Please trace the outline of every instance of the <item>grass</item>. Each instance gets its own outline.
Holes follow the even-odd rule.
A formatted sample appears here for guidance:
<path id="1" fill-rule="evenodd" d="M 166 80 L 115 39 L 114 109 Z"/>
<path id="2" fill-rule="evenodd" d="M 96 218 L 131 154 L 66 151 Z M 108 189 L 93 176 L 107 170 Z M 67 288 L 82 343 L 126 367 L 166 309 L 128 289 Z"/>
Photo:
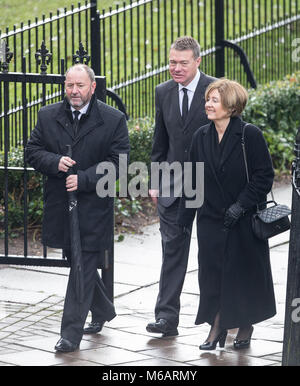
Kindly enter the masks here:
<path id="1" fill-rule="evenodd" d="M 120 83 L 168 63 L 168 50 L 171 43 L 178 35 L 189 34 L 198 39 L 203 50 L 214 46 L 214 1 L 206 0 L 201 1 L 191 0 L 154 0 L 145 5 L 109 18 L 100 20 L 100 44 L 101 74 L 106 76 L 108 88 Z M 90 55 L 90 28 L 83 15 L 80 20 L 75 14 L 73 22 L 70 16 L 60 20 L 60 25 L 55 21 L 51 24 L 52 32 L 49 23 L 44 28 L 40 27 L 16 36 L 16 41 L 9 37 L 9 47 L 16 53 L 10 66 L 10 71 L 21 71 L 21 50 L 26 58 L 28 72 L 39 72 L 35 61 L 34 54 L 44 38 L 47 47 L 53 54 L 53 59 L 47 73 L 60 73 L 60 59 L 65 58 L 68 67 L 72 61 L 72 55 L 78 48 L 80 39 Z M 282 27 L 255 38 L 250 42 L 244 42 L 240 44 L 245 50 L 256 78 L 260 83 L 279 78 L 298 69 L 300 65 L 290 62 L 291 40 L 299 35 L 300 23 L 294 23 L 290 28 Z M 225 34 L 227 39 L 232 39 L 264 26 L 274 24 L 275 20 L 280 20 L 288 14 L 300 13 L 300 2 L 295 0 L 231 0 L 224 3 L 229 5 L 225 10 Z M 29 18 L 33 23 L 36 15 L 40 21 L 44 13 L 47 18 L 51 10 L 55 16 L 57 8 L 63 13 L 65 8 L 71 10 L 72 0 L 29 0 L 22 3 L 18 0 L 0 0 L 1 19 L 0 26 L 10 25 L 10 31 L 14 23 L 18 28 L 22 20 L 25 24 Z M 164 80 L 165 73 L 148 81 L 142 81 L 134 85 L 124 87 L 118 91 L 128 108 L 130 115 L 135 117 L 153 114 L 153 91 L 156 83 Z M 238 58 L 232 51 L 226 49 L 226 76 L 239 81 L 248 86 Z M 212 53 L 203 58 L 201 69 L 209 74 L 214 75 L 215 57 Z M 98 0 L 98 8 L 102 17 L 103 9 L 109 12 L 109 7 L 123 6 L 123 1 Z M 14 93 L 19 100 L 20 89 L 14 90 L 11 84 L 11 100 Z M 83 37 L 78 36 L 81 29 Z M 72 21 L 75 25 L 72 31 Z"/>
<path id="2" fill-rule="evenodd" d="M 63 10 L 65 7 L 69 10 L 73 4 L 76 9 L 78 2 L 71 0 L 27 0 L 23 1 L 17 0 L 0 0 L 0 8 L 1 12 L 0 25 L 0 29 L 4 32 L 7 26 L 10 31 L 15 24 L 18 28 L 21 22 L 25 23 L 29 20 L 34 20 L 35 17 L 41 18 L 43 14 L 48 17 L 50 12 L 56 14 L 57 9 Z M 110 5 L 113 6 L 120 3 L 120 1 L 98 0 L 98 9 L 100 4 L 102 8 L 108 9 Z M 84 5 L 86 1 L 82 0 L 80 4 Z"/>

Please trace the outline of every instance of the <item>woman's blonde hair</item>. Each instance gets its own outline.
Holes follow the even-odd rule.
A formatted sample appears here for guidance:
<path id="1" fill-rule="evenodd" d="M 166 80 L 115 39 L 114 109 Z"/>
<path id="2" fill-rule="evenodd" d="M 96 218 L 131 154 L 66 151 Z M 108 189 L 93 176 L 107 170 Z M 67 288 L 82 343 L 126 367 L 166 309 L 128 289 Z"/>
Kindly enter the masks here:
<path id="1" fill-rule="evenodd" d="M 247 103 L 248 97 L 248 93 L 246 89 L 242 85 L 235 81 L 229 80 L 225 78 L 221 78 L 211 83 L 210 83 L 206 90 L 205 95 L 205 99 L 207 102 L 210 92 L 214 90 L 218 90 L 221 99 L 221 103 L 224 109 L 228 111 L 232 117 L 240 115 L 244 109 Z"/>

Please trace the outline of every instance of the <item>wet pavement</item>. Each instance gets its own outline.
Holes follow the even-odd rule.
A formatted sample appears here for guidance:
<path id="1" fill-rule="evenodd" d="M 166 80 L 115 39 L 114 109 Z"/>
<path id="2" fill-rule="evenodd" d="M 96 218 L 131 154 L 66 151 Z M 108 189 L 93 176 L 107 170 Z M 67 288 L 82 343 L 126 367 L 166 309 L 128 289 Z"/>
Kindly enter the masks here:
<path id="1" fill-rule="evenodd" d="M 145 327 L 148 322 L 153 320 L 153 312 L 157 294 L 161 260 L 159 225 L 155 224 L 144 228 L 142 235 L 126 235 L 124 241 L 115 244 L 115 305 L 118 316 L 104 327 L 101 333 L 94 335 L 85 335 L 78 350 L 71 353 L 56 353 L 54 347 L 60 336 L 60 324 L 68 275 L 68 268 L 0 266 L 0 366 L 137 366 L 214 366 L 281 366 L 285 304 L 289 231 L 270 240 L 271 261 L 277 306 L 277 314 L 272 318 L 256 325 L 254 331 L 250 348 L 238 351 L 233 349 L 233 341 L 237 330 L 230 330 L 224 349 L 217 349 L 213 351 L 200 351 L 199 346 L 206 339 L 209 329 L 208 325 L 194 326 L 195 316 L 198 306 L 197 259 L 197 244 L 195 228 L 193 232 L 188 269 L 181 298 L 181 311 L 178 337 L 162 338 L 158 335 L 147 333 Z M 273 191 L 278 202 L 291 205 L 291 186 L 287 185 Z M 61 256 L 61 252 L 53 250 L 51 254 Z"/>

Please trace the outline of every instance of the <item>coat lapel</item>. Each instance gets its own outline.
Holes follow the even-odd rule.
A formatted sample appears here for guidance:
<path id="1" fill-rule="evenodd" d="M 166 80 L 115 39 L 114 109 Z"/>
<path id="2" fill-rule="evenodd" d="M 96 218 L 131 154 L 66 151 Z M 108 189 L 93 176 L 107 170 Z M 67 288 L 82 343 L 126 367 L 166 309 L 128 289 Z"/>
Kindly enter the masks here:
<path id="1" fill-rule="evenodd" d="M 71 110 L 69 116 L 67 109 L 67 103 L 65 99 L 64 101 L 61 105 L 61 106 L 57 114 L 56 119 L 57 121 L 68 134 L 71 138 L 73 142 L 74 139 L 74 133 L 71 121 Z"/>
<path id="2" fill-rule="evenodd" d="M 242 122 L 240 118 L 236 117 L 231 119 L 232 128 L 231 126 L 232 133 L 230 140 L 225 146 L 221 161 L 220 162 L 220 166 L 222 166 L 227 160 L 233 152 L 235 148 L 239 145 L 241 145 L 241 136 L 242 132 L 241 123 Z"/>
<path id="3" fill-rule="evenodd" d="M 171 116 L 175 118 L 173 119 L 177 122 L 180 122 L 180 125 L 183 129 L 183 123 L 180 111 L 179 100 L 178 84 L 175 81 L 174 84 L 174 88 L 173 86 L 170 90 L 170 106 Z"/>
<path id="4" fill-rule="evenodd" d="M 103 119 L 101 115 L 100 108 L 96 99 L 92 101 L 93 105 L 92 105 L 91 109 L 86 117 L 80 119 L 84 119 L 84 121 L 80 122 L 80 124 L 78 134 L 75 139 L 75 141 L 73 145 L 74 146 L 85 136 L 91 131 L 97 127 L 98 127 L 104 123 Z"/>
<path id="5" fill-rule="evenodd" d="M 222 186 L 217 176 L 216 171 L 214 167 L 211 150 L 212 152 L 211 145 L 210 137 L 209 133 L 212 129 L 212 123 L 209 124 L 203 132 L 203 151 L 204 153 L 213 176 L 222 194 L 222 196 L 225 202 L 225 198 Z"/>
<path id="6" fill-rule="evenodd" d="M 187 119 L 184 126 L 184 130 L 188 130 L 190 124 L 193 118 L 198 117 L 199 115 L 199 111 L 205 115 L 204 105 L 205 95 L 205 91 L 207 86 L 207 82 L 205 78 L 205 74 L 201 72 L 200 73 L 200 78 L 196 88 L 190 108 L 187 117 Z"/>
<path id="7" fill-rule="evenodd" d="M 81 118 L 82 120 L 80 123 L 80 128 L 75 139 L 72 123 L 72 113 L 68 109 L 68 105 L 65 99 L 60 108 L 56 117 L 57 121 L 68 134 L 72 140 L 72 146 L 74 146 L 86 135 L 91 131 L 98 126 L 102 125 L 104 123 L 103 119 L 101 115 L 100 108 L 97 102 L 96 98 L 91 101 L 92 105 L 87 116 L 85 118 Z"/>

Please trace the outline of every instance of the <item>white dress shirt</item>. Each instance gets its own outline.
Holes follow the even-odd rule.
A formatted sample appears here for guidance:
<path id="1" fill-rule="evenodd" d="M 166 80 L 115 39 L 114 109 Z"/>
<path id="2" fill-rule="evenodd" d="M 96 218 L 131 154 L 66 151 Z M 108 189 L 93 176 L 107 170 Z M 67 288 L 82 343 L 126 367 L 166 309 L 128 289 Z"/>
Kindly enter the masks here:
<path id="1" fill-rule="evenodd" d="M 78 120 L 80 120 L 81 116 L 87 112 L 89 105 L 89 103 L 87 104 L 83 107 L 82 108 L 82 109 L 76 111 L 79 111 L 80 114 L 78 116 Z M 76 109 L 73 108 L 75 107 L 70 106 L 71 108 L 72 114 L 74 118 L 74 114 L 73 113 Z"/>
<path id="2" fill-rule="evenodd" d="M 188 99 L 188 109 L 190 109 L 190 108 L 194 94 L 200 78 L 200 72 L 198 69 L 197 72 L 194 78 L 187 86 L 183 86 L 183 85 L 179 83 L 178 85 L 179 87 L 179 100 L 180 112 L 182 116 L 182 104 L 184 93 L 181 89 L 185 88 L 189 91 L 187 91 Z"/>

